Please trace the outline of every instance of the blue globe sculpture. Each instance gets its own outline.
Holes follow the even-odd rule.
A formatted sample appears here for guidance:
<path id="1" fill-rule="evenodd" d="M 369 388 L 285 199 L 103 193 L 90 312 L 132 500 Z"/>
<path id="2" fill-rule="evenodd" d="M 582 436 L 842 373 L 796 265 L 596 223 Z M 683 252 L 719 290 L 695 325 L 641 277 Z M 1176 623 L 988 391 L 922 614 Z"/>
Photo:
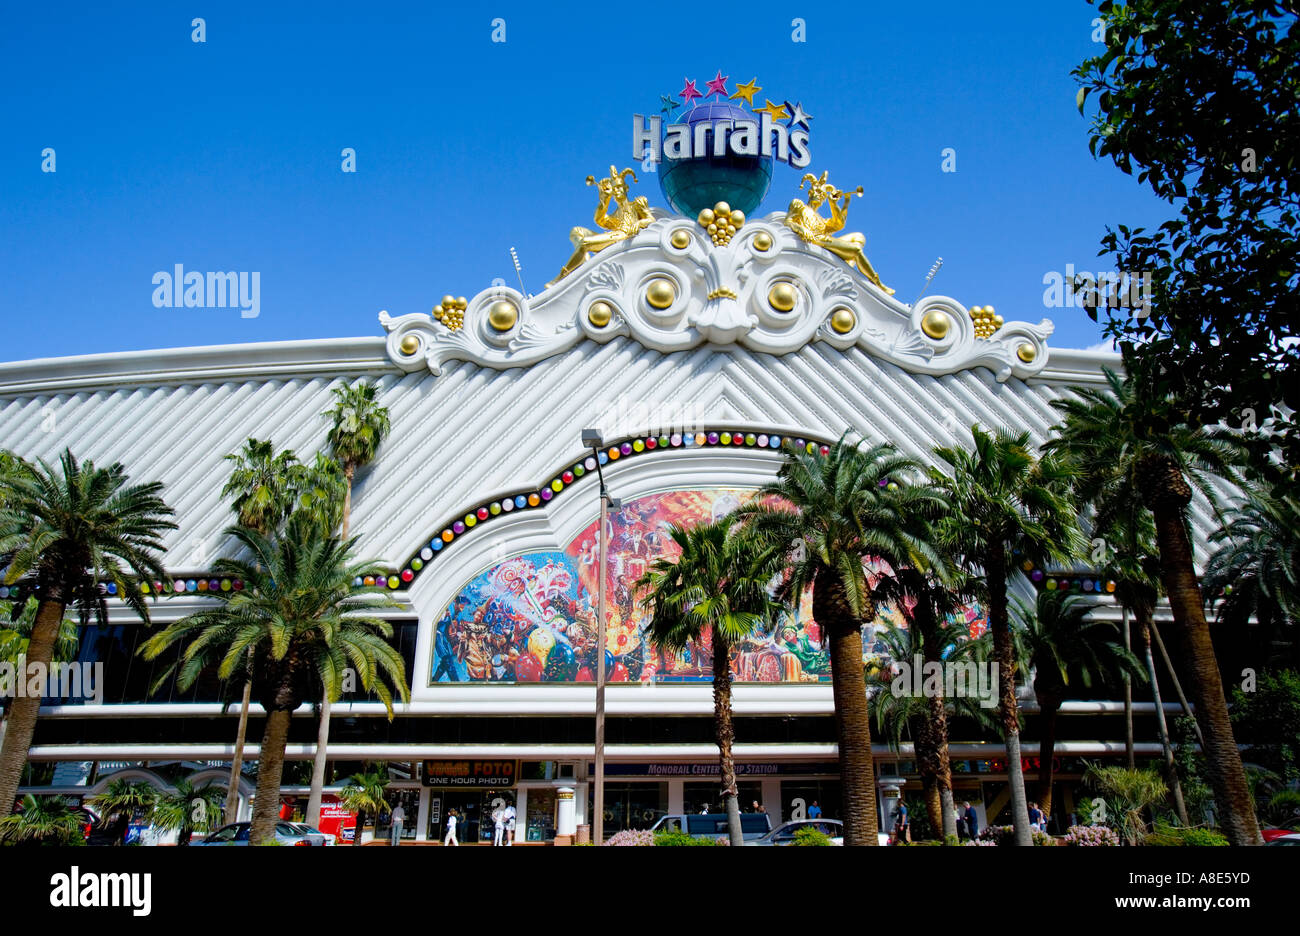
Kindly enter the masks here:
<path id="1" fill-rule="evenodd" d="M 661 190 L 671 206 L 678 212 L 689 217 L 695 217 L 702 210 L 723 201 L 749 215 L 757 209 L 769 190 L 772 176 L 772 157 L 741 156 L 728 151 L 725 155 L 676 160 L 665 158 L 660 166 L 659 175 Z M 756 119 L 754 115 L 732 104 L 720 102 L 698 104 L 677 120 L 688 125 L 693 139 L 695 124 L 718 119 Z M 709 139 L 712 154 L 712 134 Z"/>

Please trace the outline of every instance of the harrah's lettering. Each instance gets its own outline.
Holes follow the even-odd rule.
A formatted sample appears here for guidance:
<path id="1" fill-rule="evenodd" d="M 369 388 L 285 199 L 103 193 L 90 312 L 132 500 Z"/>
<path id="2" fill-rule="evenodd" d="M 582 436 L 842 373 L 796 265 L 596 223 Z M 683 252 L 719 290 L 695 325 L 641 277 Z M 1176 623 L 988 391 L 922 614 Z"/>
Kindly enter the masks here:
<path id="1" fill-rule="evenodd" d="M 763 112 L 758 119 L 717 118 L 692 124 L 678 123 L 663 126 L 663 117 L 634 114 L 633 135 L 633 156 L 638 159 L 649 159 L 656 163 L 665 159 L 676 160 L 725 156 L 729 152 L 741 156 L 772 157 L 795 168 L 804 168 L 810 164 L 809 135 L 806 129 L 793 129 L 773 121 L 769 114 Z"/>

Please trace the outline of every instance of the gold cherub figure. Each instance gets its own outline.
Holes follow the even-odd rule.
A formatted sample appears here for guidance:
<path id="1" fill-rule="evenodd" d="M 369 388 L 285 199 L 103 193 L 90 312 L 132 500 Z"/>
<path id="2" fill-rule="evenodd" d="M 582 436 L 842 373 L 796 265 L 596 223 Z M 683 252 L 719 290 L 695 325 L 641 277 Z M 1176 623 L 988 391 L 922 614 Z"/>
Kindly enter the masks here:
<path id="1" fill-rule="evenodd" d="M 860 272 L 872 283 L 890 295 L 895 292 L 883 284 L 864 254 L 865 236 L 857 232 L 837 237 L 834 233 L 842 230 L 846 222 L 847 206 L 852 195 L 863 196 L 863 189 L 860 185 L 854 192 L 841 192 L 827 181 L 827 171 L 818 178 L 810 173 L 804 175 L 799 187 L 809 184 L 809 200 L 807 204 L 796 198 L 790 203 L 785 224 L 806 242 L 820 245 L 842 259 Z M 817 209 L 827 201 L 832 215 L 829 219 L 822 216 Z"/>
<path id="2" fill-rule="evenodd" d="M 586 184 L 598 186 L 599 200 L 594 217 L 595 222 L 604 233 L 597 233 L 580 226 L 573 227 L 569 237 L 576 249 L 555 279 L 548 283 L 548 288 L 582 264 L 589 254 L 597 252 L 619 241 L 633 236 L 654 221 L 645 195 L 628 201 L 628 187 L 624 177 L 631 175 L 633 183 L 639 181 L 631 168 L 619 172 L 611 164 L 609 177 L 597 181 L 593 175 L 586 178 Z M 612 211 L 610 206 L 611 200 L 615 203 Z"/>

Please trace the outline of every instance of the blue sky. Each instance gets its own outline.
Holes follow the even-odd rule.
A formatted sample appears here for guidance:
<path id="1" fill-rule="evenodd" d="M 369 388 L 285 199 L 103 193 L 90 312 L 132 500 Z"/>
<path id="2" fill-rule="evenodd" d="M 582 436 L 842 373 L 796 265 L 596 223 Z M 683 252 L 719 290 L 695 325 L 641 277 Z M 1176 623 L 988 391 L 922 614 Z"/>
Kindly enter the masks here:
<path id="1" fill-rule="evenodd" d="M 1112 269 L 1096 250 L 1106 224 L 1157 224 L 1168 212 L 1131 178 L 1091 156 L 1069 69 L 1100 47 L 1090 40 L 1095 9 L 1084 1 L 894 4 L 605 4 L 588 8 L 495 2 L 462 4 L 450 12 L 433 4 L 187 4 L 11 6 L 0 45 L 4 146 L 0 148 L 0 360 L 161 347 L 382 334 L 377 313 L 427 312 L 444 292 L 471 296 L 499 276 L 515 284 L 508 248 L 517 247 L 528 289 L 538 293 L 569 256 L 569 227 L 589 223 L 595 200 L 584 176 L 631 164 L 631 114 L 657 112 L 659 96 L 722 72 L 734 84 L 757 77 L 764 98 L 799 100 L 812 116 L 812 167 L 843 188 L 866 187 L 849 212 L 850 229 L 864 231 L 872 265 L 909 302 L 937 256 L 945 265 L 930 291 L 997 308 L 1006 319 L 1055 320 L 1055 346 L 1086 347 L 1101 339 L 1081 309 L 1045 309 L 1043 278 L 1049 271 Z M 189 271 L 258 271 L 261 314 L 243 319 L 237 309 L 155 309 L 152 277 L 180 263 Z M 798 185 L 799 172 L 779 164 L 763 213 L 784 208 Z M 633 190 L 665 205 L 653 175 Z M 356 149 L 357 173 L 341 172 L 342 148 Z M 195 15 L 206 20 L 206 43 L 190 40 Z M 945 147 L 956 149 L 956 173 L 940 171 Z M 493 18 L 506 21 L 506 43 L 491 42 Z M 791 41 L 795 17 L 805 20 L 806 42 Z M 54 148 L 56 172 L 41 172 L 45 148 Z"/>

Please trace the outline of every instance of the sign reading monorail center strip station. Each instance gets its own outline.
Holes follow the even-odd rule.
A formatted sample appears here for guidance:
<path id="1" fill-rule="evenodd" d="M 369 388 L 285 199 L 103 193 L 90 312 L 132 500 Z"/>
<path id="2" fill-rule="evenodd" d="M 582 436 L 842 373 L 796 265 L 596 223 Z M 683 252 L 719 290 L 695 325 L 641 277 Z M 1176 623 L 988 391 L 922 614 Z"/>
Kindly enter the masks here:
<path id="1" fill-rule="evenodd" d="M 715 777 L 720 774 L 719 763 L 713 762 L 680 764 L 620 763 L 606 764 L 604 769 L 607 776 L 651 777 Z M 837 771 L 837 765 L 825 763 L 739 763 L 734 766 L 737 777 L 772 776 L 782 776 L 831 773 Z"/>
<path id="2" fill-rule="evenodd" d="M 518 774 L 518 762 L 514 760 L 426 760 L 423 764 L 422 781 L 424 786 L 439 787 L 509 787 L 515 784 Z"/>

